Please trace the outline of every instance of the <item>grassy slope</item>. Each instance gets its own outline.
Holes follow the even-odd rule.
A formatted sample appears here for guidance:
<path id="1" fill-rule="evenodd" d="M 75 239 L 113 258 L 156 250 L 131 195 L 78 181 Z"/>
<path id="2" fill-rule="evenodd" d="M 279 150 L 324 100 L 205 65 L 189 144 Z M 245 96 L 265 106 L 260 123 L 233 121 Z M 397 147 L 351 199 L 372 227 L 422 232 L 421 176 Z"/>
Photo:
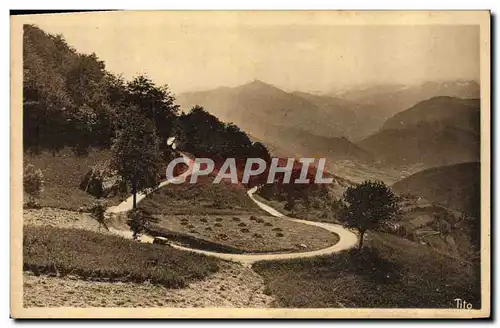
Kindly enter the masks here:
<path id="1" fill-rule="evenodd" d="M 150 282 L 159 284 L 169 287 L 184 287 L 189 282 L 201 279 L 218 270 L 218 260 L 200 255 L 180 251 L 165 246 L 150 244 L 144 244 L 114 236 L 76 229 L 65 229 L 49 227 L 42 227 L 24 226 L 23 255 L 24 269 L 37 273 L 67 275 L 74 275 L 88 279 L 116 281 Z"/>
<path id="2" fill-rule="evenodd" d="M 109 151 L 103 150 L 93 150 L 86 156 L 77 156 L 67 148 L 54 155 L 47 151 L 43 151 L 40 155 L 35 155 L 24 153 L 24 164 L 30 163 L 42 170 L 44 177 L 44 186 L 41 194 L 40 203 L 42 207 L 51 207 L 72 210 L 78 210 L 91 204 L 95 199 L 93 196 L 79 189 L 79 185 L 82 179 L 91 167 L 99 161 L 104 161 L 110 158 Z M 116 198 L 108 200 L 110 204 L 118 203 L 119 199 Z"/>
<path id="3" fill-rule="evenodd" d="M 274 262 L 262 262 L 254 265 L 254 269 L 265 278 L 268 293 L 272 294 L 277 300 L 277 306 L 286 307 L 307 307 L 312 308 L 335 307 L 407 307 L 452 308 L 456 306 L 453 300 L 458 297 L 469 300 L 476 308 L 480 307 L 480 290 L 477 267 L 437 252 L 429 248 L 395 236 L 381 233 L 371 233 L 362 254 L 358 255 L 355 250 L 340 253 L 333 256 L 310 259 Z"/>
<path id="4" fill-rule="evenodd" d="M 232 184 L 224 180 L 218 184 L 213 184 L 213 176 L 203 176 L 198 178 L 198 182 L 191 184 L 188 179 L 185 183 L 176 185 L 171 184 L 153 192 L 140 203 L 137 206 L 153 214 L 171 215 L 172 214 L 202 214 L 225 215 L 248 213 L 263 214 L 255 203 L 249 198 L 243 185 L 237 184 Z"/>
<path id="5" fill-rule="evenodd" d="M 294 251 L 315 250 L 328 247 L 338 242 L 338 236 L 330 232 L 320 228 L 277 218 L 266 216 L 239 215 L 235 216 L 171 216 L 165 217 L 156 225 L 153 231 L 161 235 L 166 231 L 196 238 L 222 246 L 221 251 L 235 253 L 285 252 Z M 210 245 L 191 245 L 196 248 L 211 249 Z M 166 234 L 167 238 L 176 239 L 173 234 Z M 184 243 L 188 242 L 185 238 L 178 241 Z"/>
<path id="6" fill-rule="evenodd" d="M 399 181 L 394 184 L 393 188 L 396 192 L 403 193 L 408 193 L 426 198 L 427 200 L 440 203 L 446 206 L 460 211 L 463 210 L 469 215 L 477 218 L 479 215 L 480 191 L 480 163 L 464 163 L 460 164 L 438 167 L 424 170 Z"/>
<path id="7" fill-rule="evenodd" d="M 309 250 L 324 248 L 334 244 L 339 240 L 337 236 L 320 228 L 277 219 L 265 215 L 255 203 L 249 198 L 243 185 L 228 183 L 212 184 L 213 176 L 199 177 L 199 182 L 195 184 L 186 183 L 177 185 L 168 185 L 152 193 L 137 206 L 150 212 L 161 220 L 150 229 L 151 234 L 161 235 L 192 247 L 238 253 L 249 252 L 282 251 L 296 251 L 299 244 L 305 244 Z"/>

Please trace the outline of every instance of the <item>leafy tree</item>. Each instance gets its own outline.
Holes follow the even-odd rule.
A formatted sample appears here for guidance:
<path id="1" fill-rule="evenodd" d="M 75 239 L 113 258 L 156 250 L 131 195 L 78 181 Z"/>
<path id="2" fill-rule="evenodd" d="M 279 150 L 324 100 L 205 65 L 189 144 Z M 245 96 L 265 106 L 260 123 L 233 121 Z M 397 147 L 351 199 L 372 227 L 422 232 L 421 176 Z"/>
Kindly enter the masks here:
<path id="1" fill-rule="evenodd" d="M 168 147 L 166 143 L 167 139 L 172 136 L 172 130 L 179 110 L 179 106 L 175 104 L 175 99 L 169 89 L 168 85 L 159 86 L 155 85 L 151 79 L 143 75 L 139 75 L 131 81 L 127 83 L 126 88 L 125 103 L 135 105 L 149 119 L 153 121 L 157 133 L 160 138 L 160 149 L 168 154 Z"/>
<path id="2" fill-rule="evenodd" d="M 25 149 L 34 152 L 38 152 L 44 149 L 50 149 L 54 154 L 65 146 L 70 146 L 78 154 L 85 154 L 90 146 L 109 147 L 114 136 L 116 103 L 114 98 L 119 87 L 119 93 L 125 94 L 125 85 L 113 84 L 115 80 L 105 69 L 104 62 L 100 61 L 95 54 L 81 54 L 67 44 L 62 35 L 50 35 L 33 25 L 25 25 L 23 39 L 23 140 Z"/>
<path id="3" fill-rule="evenodd" d="M 39 197 L 43 189 L 43 174 L 41 170 L 36 168 L 33 164 L 28 164 L 24 170 L 23 179 L 23 183 L 24 191 L 28 196 L 29 198 L 27 203 L 28 207 L 32 207 L 36 206 Z"/>
<path id="4" fill-rule="evenodd" d="M 136 106 L 130 106 L 123 111 L 123 128 L 119 131 L 112 148 L 112 165 L 129 185 L 132 189 L 133 197 L 133 208 L 136 209 L 136 197 L 137 193 L 154 187 L 158 184 L 160 175 L 161 154 L 159 148 L 159 139 L 155 131 L 153 123 L 142 114 Z"/>
<path id="5" fill-rule="evenodd" d="M 392 190 L 382 182 L 365 181 L 359 185 L 348 187 L 343 196 L 343 202 L 340 212 L 340 220 L 348 227 L 357 229 L 360 235 L 359 245 L 359 249 L 362 249 L 364 235 L 367 230 L 377 230 L 381 228 L 388 222 L 393 221 L 400 217 L 400 209 L 399 200 L 397 196 L 393 194 Z"/>

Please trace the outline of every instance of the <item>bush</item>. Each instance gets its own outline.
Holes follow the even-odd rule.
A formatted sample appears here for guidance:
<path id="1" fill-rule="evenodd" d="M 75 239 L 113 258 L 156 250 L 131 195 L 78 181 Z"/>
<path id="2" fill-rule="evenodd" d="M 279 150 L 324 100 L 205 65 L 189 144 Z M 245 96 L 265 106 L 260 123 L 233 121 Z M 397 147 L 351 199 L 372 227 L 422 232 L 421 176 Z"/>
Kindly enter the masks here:
<path id="1" fill-rule="evenodd" d="M 247 226 L 246 223 L 242 222 L 241 221 L 238 225 L 238 226 L 243 227 Z"/>
<path id="2" fill-rule="evenodd" d="M 214 272 L 218 271 L 218 260 L 198 254 L 190 253 L 154 244 L 139 243 L 116 236 L 112 236 L 85 230 L 46 227 L 24 226 L 23 251 L 24 270 L 39 274 L 75 275 L 86 279 L 116 281 L 149 282 L 163 285 L 170 288 L 178 288 L 186 286 L 189 282 L 202 279 Z"/>
<path id="3" fill-rule="evenodd" d="M 280 237 L 284 237 L 284 234 L 280 232 L 279 232 L 275 234 L 277 235 L 275 236 Z"/>
<path id="4" fill-rule="evenodd" d="M 237 217 L 233 217 L 232 220 L 238 222 L 241 220 L 241 219 Z"/>
<path id="5" fill-rule="evenodd" d="M 24 191 L 28 196 L 27 206 L 31 208 L 34 207 L 39 207 L 38 202 L 40 195 L 43 190 L 43 174 L 41 170 L 36 168 L 33 164 L 29 164 L 24 168 L 23 179 L 23 183 Z"/>
<path id="6" fill-rule="evenodd" d="M 264 222 L 264 226 L 273 226 L 270 222 L 266 222 L 265 224 Z"/>
<path id="7" fill-rule="evenodd" d="M 97 200 L 92 204 L 91 205 L 89 211 L 94 218 L 98 221 L 99 225 L 99 230 L 101 226 L 105 228 L 107 230 L 109 230 L 105 222 L 105 214 L 107 206 L 107 205 L 106 201 L 102 200 Z"/>
<path id="8" fill-rule="evenodd" d="M 144 210 L 135 208 L 137 209 L 130 210 L 127 214 L 127 223 L 133 233 L 133 238 L 136 239 L 140 233 L 144 231 L 150 223 L 154 223 L 158 222 L 158 219 L 152 217 L 150 213 Z"/>
<path id="9" fill-rule="evenodd" d="M 249 230 L 250 229 L 244 228 L 240 230 L 242 233 L 248 233 L 251 231 Z"/>

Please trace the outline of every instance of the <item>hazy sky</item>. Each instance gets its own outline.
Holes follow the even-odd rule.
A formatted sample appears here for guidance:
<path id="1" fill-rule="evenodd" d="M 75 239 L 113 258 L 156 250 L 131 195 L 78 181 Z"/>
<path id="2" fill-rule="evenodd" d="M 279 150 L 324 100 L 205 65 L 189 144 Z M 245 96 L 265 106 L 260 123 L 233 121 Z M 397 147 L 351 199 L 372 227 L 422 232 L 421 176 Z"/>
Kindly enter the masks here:
<path id="1" fill-rule="evenodd" d="M 266 20 L 265 25 L 236 17 L 225 18 L 204 16 L 174 15 L 163 12 L 153 15 L 101 14 L 97 20 L 93 14 L 37 16 L 30 17 L 25 21 L 36 24 L 47 32 L 63 34 L 68 43 L 84 54 L 94 52 L 106 63 L 107 69 L 130 78 L 140 73 L 146 73 L 158 84 L 168 83 L 174 93 L 218 87 L 239 85 L 255 79 L 259 79 L 287 90 L 324 91 L 367 83 L 417 83 L 427 80 L 462 79 L 479 79 L 479 28 L 471 25 L 349 25 L 334 25 L 309 19 L 295 20 L 292 24 L 277 20 Z"/>

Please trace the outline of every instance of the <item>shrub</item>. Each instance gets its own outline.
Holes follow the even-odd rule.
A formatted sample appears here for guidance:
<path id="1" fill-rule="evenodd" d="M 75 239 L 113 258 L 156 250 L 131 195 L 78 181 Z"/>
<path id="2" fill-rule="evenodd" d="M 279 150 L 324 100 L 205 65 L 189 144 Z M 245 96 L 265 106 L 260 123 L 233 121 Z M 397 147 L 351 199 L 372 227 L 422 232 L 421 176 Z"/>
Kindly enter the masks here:
<path id="1" fill-rule="evenodd" d="M 237 217 L 233 217 L 232 220 L 237 222 L 241 220 L 241 219 Z"/>
<path id="2" fill-rule="evenodd" d="M 277 227 L 275 228 L 273 228 L 272 231 L 279 231 L 279 232 L 283 231 L 281 228 Z"/>
<path id="3" fill-rule="evenodd" d="M 253 216 L 250 216 L 249 220 L 254 221 L 258 220 L 257 219 L 257 217 L 256 217 L 252 215 Z"/>
<path id="4" fill-rule="evenodd" d="M 254 232 L 253 237 L 258 238 L 263 238 L 263 236 L 261 234 L 255 233 Z"/>
<path id="5" fill-rule="evenodd" d="M 205 218 L 201 218 L 200 221 L 201 222 L 207 223 L 209 221 Z"/>
<path id="6" fill-rule="evenodd" d="M 222 224 L 218 223 L 215 223 L 214 226 L 217 227 L 222 227 Z"/>
<path id="7" fill-rule="evenodd" d="M 279 232 L 275 234 L 277 235 L 275 236 L 280 237 L 284 237 L 284 234 L 280 232 Z"/>
<path id="8" fill-rule="evenodd" d="M 273 226 L 270 222 L 266 222 L 265 224 L 264 222 L 264 226 Z"/>
<path id="9" fill-rule="evenodd" d="M 219 217 L 214 220 L 218 222 L 219 222 L 223 220 L 223 219 Z"/>
<path id="10" fill-rule="evenodd" d="M 238 226 L 243 227 L 247 226 L 244 222 L 240 222 L 238 225 Z"/>
<path id="11" fill-rule="evenodd" d="M 240 230 L 242 233 L 248 233 L 251 231 L 249 230 L 250 229 L 244 228 Z"/>
<path id="12" fill-rule="evenodd" d="M 101 226 L 105 228 L 107 230 L 109 230 L 105 222 L 105 214 L 107 206 L 107 202 L 104 200 L 98 199 L 92 204 L 91 205 L 89 211 L 94 218 L 98 221 L 100 230 Z"/>
<path id="13" fill-rule="evenodd" d="M 137 239 L 138 235 L 143 232 L 150 223 L 154 223 L 158 222 L 158 219 L 152 217 L 150 213 L 144 210 L 136 208 L 137 209 L 130 210 L 127 214 L 127 224 L 133 232 L 133 239 Z"/>
<path id="14" fill-rule="evenodd" d="M 40 195 L 43 190 L 43 174 L 41 170 L 36 168 L 33 164 L 29 164 L 24 168 L 23 179 L 23 185 L 24 191 L 28 196 L 27 207 L 39 207 L 38 202 Z"/>

